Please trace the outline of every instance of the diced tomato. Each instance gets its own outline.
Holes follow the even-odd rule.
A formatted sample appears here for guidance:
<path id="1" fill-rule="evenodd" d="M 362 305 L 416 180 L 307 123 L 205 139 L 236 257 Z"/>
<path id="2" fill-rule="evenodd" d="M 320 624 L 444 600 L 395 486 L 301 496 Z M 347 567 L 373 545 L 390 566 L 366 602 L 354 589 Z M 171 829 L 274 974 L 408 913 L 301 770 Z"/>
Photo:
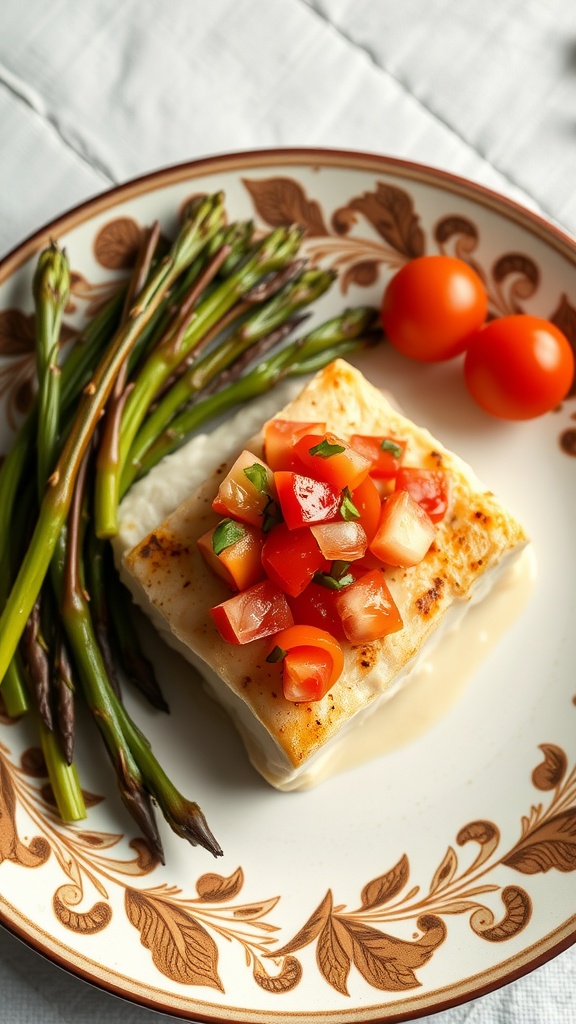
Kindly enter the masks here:
<path id="1" fill-rule="evenodd" d="M 363 556 L 366 550 L 368 541 L 362 525 L 356 521 L 346 521 L 342 520 L 312 526 L 311 531 L 318 544 L 320 550 L 324 557 L 330 561 L 337 560 L 352 561 Z"/>
<path id="2" fill-rule="evenodd" d="M 309 528 L 289 529 L 286 523 L 278 523 L 268 534 L 262 549 L 262 564 L 268 577 L 289 595 L 297 597 L 310 582 L 316 572 L 326 570 L 329 566 L 319 547 L 317 542 Z"/>
<path id="3" fill-rule="evenodd" d="M 217 495 L 212 504 L 213 509 L 219 514 L 232 517 L 255 526 L 262 526 L 271 500 L 275 495 L 273 474 L 264 462 L 245 449 L 238 458 L 220 485 Z"/>
<path id="4" fill-rule="evenodd" d="M 369 475 L 352 491 L 352 501 L 359 513 L 358 521 L 362 526 L 369 542 L 373 539 L 378 526 L 381 510 L 381 497 L 378 488 Z"/>
<path id="5" fill-rule="evenodd" d="M 381 568 L 369 571 L 337 593 L 335 602 L 337 610 L 340 615 L 344 632 L 351 644 L 358 645 L 369 643 L 399 630 L 403 627 L 403 621 L 385 580 Z"/>
<path id="6" fill-rule="evenodd" d="M 336 608 L 335 600 L 338 592 L 313 581 L 295 598 L 289 596 L 288 602 L 292 612 L 295 624 L 310 625 L 326 631 L 340 639 L 344 637 L 341 620 Z"/>
<path id="7" fill-rule="evenodd" d="M 394 492 L 383 504 L 378 530 L 370 545 L 370 551 L 384 563 L 395 566 L 408 567 L 419 563 L 427 553 L 434 539 L 436 527 L 424 510 L 406 490 Z"/>
<path id="8" fill-rule="evenodd" d="M 241 592 L 209 610 L 210 614 L 220 634 L 225 641 L 236 644 L 245 644 L 271 635 L 292 625 L 293 618 L 284 593 L 268 579 Z"/>
<path id="9" fill-rule="evenodd" d="M 337 640 L 326 631 L 307 625 L 295 625 L 279 633 L 274 637 L 272 649 L 276 648 L 285 653 L 282 662 L 284 696 L 289 700 L 296 702 L 321 700 L 342 674 L 344 663 L 342 649 Z"/>
<path id="10" fill-rule="evenodd" d="M 336 518 L 342 501 L 341 491 L 328 483 L 288 471 L 279 471 L 274 474 L 274 481 L 283 517 L 289 529 L 295 529 Z"/>
<path id="11" fill-rule="evenodd" d="M 296 442 L 294 449 L 297 455 L 308 468 L 313 478 L 325 481 L 341 490 L 347 487 L 353 491 L 369 473 L 371 461 L 358 452 L 347 442 L 330 433 L 322 434 L 306 434 Z"/>
<path id="12" fill-rule="evenodd" d="M 289 470 L 306 473 L 303 463 L 296 455 L 293 449 L 296 442 L 303 434 L 314 433 L 324 434 L 327 424 L 319 422 L 304 422 L 280 419 L 273 419 L 266 423 L 263 430 L 264 440 L 264 454 L 267 465 L 274 471 Z"/>
<path id="13" fill-rule="evenodd" d="M 234 524 L 242 535 L 236 540 L 217 554 L 214 549 L 214 535 L 220 527 L 215 527 L 200 537 L 197 543 L 203 557 L 212 570 L 233 590 L 244 590 L 263 579 L 265 575 L 261 560 L 264 535 L 260 529 L 250 524 Z"/>
<path id="14" fill-rule="evenodd" d="M 449 489 L 447 477 L 443 470 L 403 467 L 399 471 L 396 477 L 395 489 L 408 491 L 415 500 L 427 513 L 434 523 L 444 518 L 449 506 Z"/>
<path id="15" fill-rule="evenodd" d="M 354 434 L 350 439 L 351 446 L 371 462 L 370 475 L 378 479 L 390 479 L 395 477 L 400 467 L 404 455 L 406 444 L 393 438 L 381 436 L 371 436 Z"/>

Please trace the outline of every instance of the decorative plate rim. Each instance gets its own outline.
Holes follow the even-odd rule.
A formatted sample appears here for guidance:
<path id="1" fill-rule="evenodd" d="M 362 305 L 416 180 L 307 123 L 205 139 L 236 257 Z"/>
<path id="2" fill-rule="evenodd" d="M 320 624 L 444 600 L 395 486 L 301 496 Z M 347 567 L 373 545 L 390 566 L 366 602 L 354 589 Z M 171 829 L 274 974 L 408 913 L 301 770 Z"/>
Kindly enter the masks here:
<path id="1" fill-rule="evenodd" d="M 488 187 L 448 171 L 425 164 L 363 151 L 298 147 L 249 150 L 218 154 L 159 168 L 108 189 L 72 207 L 49 221 L 22 241 L 0 260 L 0 284 L 5 283 L 31 258 L 50 236 L 68 231 L 123 202 L 187 180 L 218 172 L 300 166 L 387 173 L 464 196 L 526 228 L 576 266 L 576 240 L 546 218 Z M 392 1005 L 393 1012 L 382 1017 L 383 1003 L 362 1006 L 362 1020 L 387 1023 L 419 1018 L 428 1013 L 441 1011 L 480 997 L 533 971 L 576 943 L 576 919 L 575 915 L 519 953 L 458 983 L 446 985 L 427 994 L 407 993 L 406 998 L 413 1008 L 402 1012 L 402 1001 Z M 114 971 L 104 967 L 60 943 L 47 941 L 42 929 L 3 898 L 0 907 L 0 924 L 8 931 L 67 972 L 97 987 L 134 1003 L 190 1021 L 189 1001 L 171 992 L 169 1005 L 159 997 L 160 986 L 149 987 L 135 980 L 130 987 L 114 982 Z M 196 1007 L 206 1006 L 206 1015 L 194 1008 L 194 1019 L 215 1023 L 219 1021 L 234 1022 L 292 1020 L 328 1018 L 332 1021 L 352 1021 L 358 1018 L 358 1007 L 305 1012 L 293 1011 L 244 1010 L 234 1006 L 220 1008 L 206 1000 L 195 997 Z M 11 920 L 6 917 L 6 905 L 14 912 Z M 86 963 L 97 969 L 91 974 L 86 971 Z M 72 961 L 66 959 L 66 952 L 72 953 Z M 474 987 L 474 978 L 484 979 Z"/>
<path id="2" fill-rule="evenodd" d="M 273 148 L 241 150 L 212 155 L 157 168 L 109 188 L 67 209 L 24 238 L 0 260 L 0 284 L 33 255 L 56 231 L 63 232 L 130 198 L 213 171 L 231 171 L 241 166 L 268 167 L 320 163 L 325 166 L 363 170 L 386 169 L 412 180 L 426 180 L 451 192 L 460 191 L 464 194 L 470 194 L 486 205 L 508 214 L 519 224 L 529 223 L 531 229 L 548 241 L 552 237 L 561 253 L 576 263 L 576 239 L 547 218 L 489 187 L 452 172 L 423 163 L 360 150 L 306 147 Z"/>

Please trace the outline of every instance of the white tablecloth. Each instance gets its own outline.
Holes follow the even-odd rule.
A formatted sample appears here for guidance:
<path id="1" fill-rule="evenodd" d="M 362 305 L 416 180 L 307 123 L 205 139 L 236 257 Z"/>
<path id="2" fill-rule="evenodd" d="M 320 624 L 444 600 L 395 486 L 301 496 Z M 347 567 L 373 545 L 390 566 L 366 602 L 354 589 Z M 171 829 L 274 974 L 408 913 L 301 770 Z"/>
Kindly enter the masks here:
<path id="1" fill-rule="evenodd" d="M 54 215 L 116 183 L 167 164 L 231 150 L 303 145 L 361 149 L 419 161 L 456 172 L 506 193 L 576 234 L 576 2 L 570 0 L 311 0 L 50 0 L 2 0 L 0 11 L 0 257 Z M 143 1024 L 161 1019 L 152 1011 L 127 1004 L 62 972 L 0 929 L 0 1019 L 15 1024 Z M 576 952 L 573 948 L 514 984 L 464 1006 L 427 1018 L 438 1024 L 513 1024 L 517 1022 L 565 1024 L 576 1021 Z"/>

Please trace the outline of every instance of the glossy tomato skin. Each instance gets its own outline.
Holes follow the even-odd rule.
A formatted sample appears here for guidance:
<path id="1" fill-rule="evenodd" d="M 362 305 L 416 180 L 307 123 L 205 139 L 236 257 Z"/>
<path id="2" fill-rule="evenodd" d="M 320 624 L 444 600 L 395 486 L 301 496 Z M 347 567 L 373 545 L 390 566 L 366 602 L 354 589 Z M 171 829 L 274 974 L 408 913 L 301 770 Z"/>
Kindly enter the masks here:
<path id="1" fill-rule="evenodd" d="M 426 512 L 433 522 L 439 522 L 444 518 L 449 506 L 449 488 L 447 475 L 440 469 L 427 469 L 411 467 L 402 467 L 396 476 L 395 491 L 408 491 L 414 499 Z"/>
<path id="2" fill-rule="evenodd" d="M 287 594 L 296 598 L 312 580 L 316 572 L 327 571 L 329 565 L 309 527 L 290 530 L 283 521 L 272 528 L 267 536 L 262 549 L 262 565 L 268 577 Z"/>
<path id="3" fill-rule="evenodd" d="M 487 296 L 483 283 L 477 273 L 463 261 L 449 256 L 433 255 L 419 257 L 404 265 L 390 280 L 384 294 L 381 311 L 383 327 L 392 345 L 405 355 L 417 360 L 431 362 L 450 359 L 462 353 L 466 348 L 470 339 L 484 323 L 487 315 Z"/>
<path id="4" fill-rule="evenodd" d="M 274 474 L 275 485 L 283 517 L 289 529 L 296 529 L 337 518 L 342 499 L 341 490 L 323 481 L 288 471 L 279 471 Z"/>
<path id="5" fill-rule="evenodd" d="M 574 378 L 574 353 L 567 339 L 555 325 L 544 319 L 525 314 L 518 314 L 493 320 L 478 332 L 470 344 L 464 361 L 464 373 L 467 388 L 474 399 L 484 410 L 499 418 L 513 420 L 532 419 L 553 409 L 569 394 Z"/>
<path id="6" fill-rule="evenodd" d="M 210 614 L 216 627 L 225 641 L 236 644 L 243 644 L 269 636 L 294 624 L 293 618 L 284 593 L 268 579 L 239 593 L 233 597 L 210 609 Z"/>
<path id="7" fill-rule="evenodd" d="M 285 652 L 283 663 L 283 690 L 285 698 L 295 702 L 320 700 L 340 677 L 344 664 L 342 648 L 334 636 L 327 632 L 310 625 L 295 625 L 278 633 L 271 643 Z"/>

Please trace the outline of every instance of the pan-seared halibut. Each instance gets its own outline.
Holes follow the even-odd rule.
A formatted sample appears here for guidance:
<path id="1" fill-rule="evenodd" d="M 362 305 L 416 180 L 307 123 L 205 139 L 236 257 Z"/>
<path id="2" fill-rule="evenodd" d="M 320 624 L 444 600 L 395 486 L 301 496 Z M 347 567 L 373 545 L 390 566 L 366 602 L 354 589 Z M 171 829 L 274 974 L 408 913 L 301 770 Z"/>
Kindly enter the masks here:
<path id="1" fill-rule="evenodd" d="M 355 434 L 392 436 L 405 445 L 403 465 L 444 471 L 450 481 L 450 505 L 445 517 L 437 523 L 433 543 L 421 562 L 408 568 L 385 567 L 385 579 L 402 617 L 403 628 L 379 640 L 357 646 L 344 642 L 344 670 L 339 680 L 320 701 L 294 704 L 283 697 L 279 666 L 266 661 L 269 645 L 264 639 L 239 646 L 223 641 L 208 611 L 231 595 L 225 584 L 209 570 L 196 541 L 220 521 L 211 504 L 230 465 L 243 447 L 262 459 L 262 433 L 248 440 L 237 436 L 235 426 L 226 428 L 227 459 L 167 515 L 166 483 L 170 473 L 169 459 L 129 493 L 121 508 L 121 531 L 115 547 L 123 578 L 137 603 L 159 628 L 165 639 L 197 668 L 214 697 L 229 711 L 241 734 L 254 767 L 273 785 L 287 790 L 307 784 L 337 743 L 345 742 L 359 721 L 407 681 L 416 662 L 450 628 L 454 627 L 470 606 L 487 595 L 500 571 L 528 544 L 524 530 L 496 496 L 482 485 L 471 468 L 429 433 L 395 410 L 388 400 L 352 366 L 339 359 L 321 371 L 275 416 L 289 420 L 325 422 L 328 430 L 344 440 Z M 179 475 L 185 472 L 185 459 L 193 466 L 198 446 L 218 446 L 218 434 L 191 441 L 186 452 L 177 453 Z"/>

